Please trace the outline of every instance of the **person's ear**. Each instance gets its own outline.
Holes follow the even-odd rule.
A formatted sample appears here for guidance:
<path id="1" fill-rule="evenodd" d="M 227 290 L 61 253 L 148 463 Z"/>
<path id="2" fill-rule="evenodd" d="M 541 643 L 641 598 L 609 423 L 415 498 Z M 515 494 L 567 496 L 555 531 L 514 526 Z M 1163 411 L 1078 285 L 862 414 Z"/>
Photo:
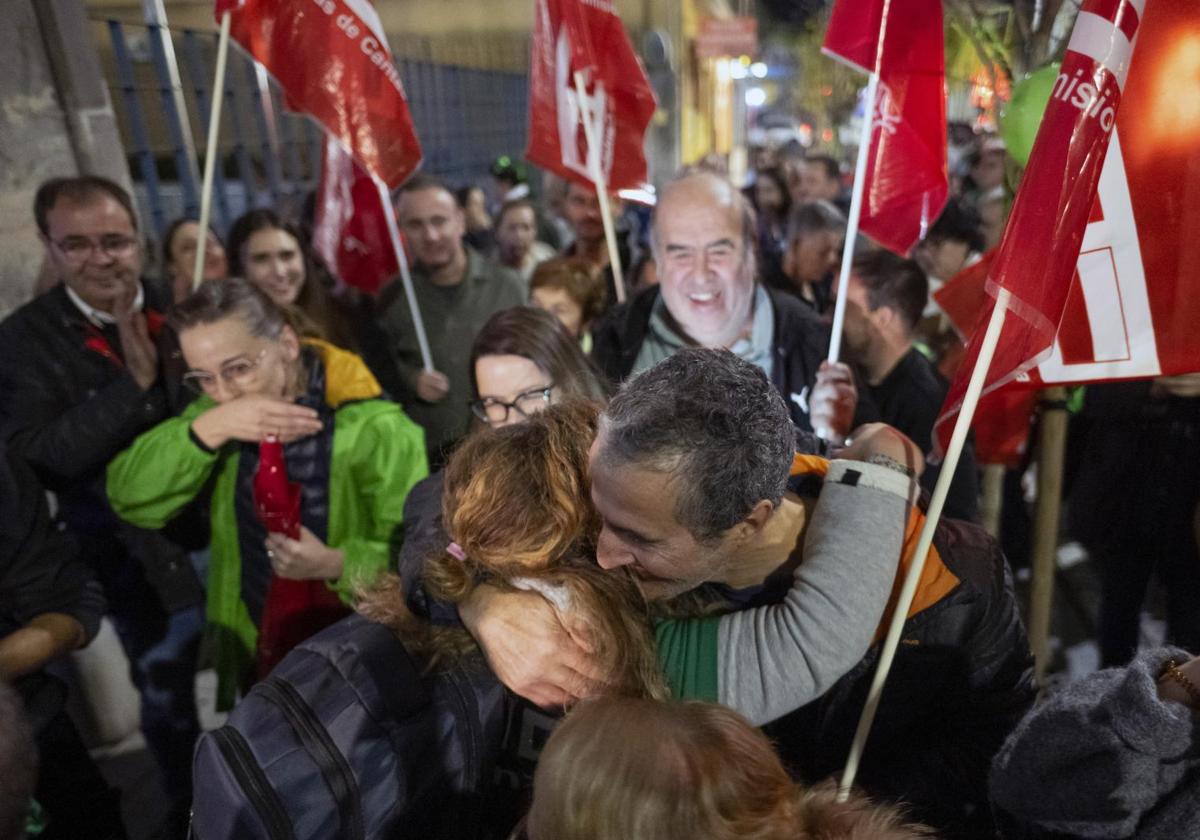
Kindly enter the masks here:
<path id="1" fill-rule="evenodd" d="M 898 313 L 894 308 L 885 305 L 870 311 L 869 315 L 876 328 L 881 332 L 887 331 L 893 327 L 898 317 Z"/>
<path id="2" fill-rule="evenodd" d="M 284 356 L 289 362 L 297 360 L 300 356 L 301 344 L 299 337 L 293 327 L 289 325 L 285 325 L 280 334 L 278 341 L 284 352 Z"/>
<path id="3" fill-rule="evenodd" d="M 738 538 L 744 541 L 752 538 L 762 533 L 777 507 L 767 499 L 759 500 L 743 520 L 735 526 Z"/>

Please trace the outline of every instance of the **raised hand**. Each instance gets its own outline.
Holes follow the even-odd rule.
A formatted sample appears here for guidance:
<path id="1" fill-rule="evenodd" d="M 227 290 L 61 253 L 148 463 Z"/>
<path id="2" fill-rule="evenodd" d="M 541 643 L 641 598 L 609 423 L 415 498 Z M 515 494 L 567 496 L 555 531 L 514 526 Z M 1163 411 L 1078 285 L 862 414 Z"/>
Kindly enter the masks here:
<path id="1" fill-rule="evenodd" d="M 445 375 L 437 371 L 429 371 L 423 370 L 418 373 L 415 386 L 418 397 L 426 402 L 435 403 L 445 398 L 449 390 L 449 380 Z"/>
<path id="2" fill-rule="evenodd" d="M 143 312 L 133 310 L 132 305 L 137 290 L 136 286 L 118 295 L 114 302 L 113 310 L 124 360 L 127 369 L 141 388 L 145 390 L 151 387 L 159 376 L 158 355 L 155 344 L 149 333 L 146 318 Z"/>
<path id="3" fill-rule="evenodd" d="M 810 421 L 814 430 L 821 436 L 829 440 L 841 440 L 846 437 L 851 427 L 857 405 L 857 393 L 851 369 L 844 363 L 821 362 L 809 400 Z"/>
<path id="4" fill-rule="evenodd" d="M 230 440 L 260 442 L 271 434 L 286 443 L 317 433 L 323 428 L 316 410 L 287 401 L 261 395 L 252 394 L 240 396 L 212 408 L 197 417 L 192 424 L 192 431 L 209 449 L 218 449 Z"/>

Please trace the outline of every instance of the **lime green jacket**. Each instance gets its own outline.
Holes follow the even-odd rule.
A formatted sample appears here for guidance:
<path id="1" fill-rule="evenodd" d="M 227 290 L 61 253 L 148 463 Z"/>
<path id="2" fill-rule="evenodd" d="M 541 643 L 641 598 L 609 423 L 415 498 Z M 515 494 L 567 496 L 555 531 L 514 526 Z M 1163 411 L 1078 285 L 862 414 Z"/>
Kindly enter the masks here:
<path id="1" fill-rule="evenodd" d="M 193 420 L 216 404 L 208 397 L 200 397 L 181 414 L 145 432 L 111 462 L 107 472 L 107 493 L 113 508 L 122 518 L 142 528 L 161 528 L 199 494 L 215 474 L 211 500 L 211 560 L 207 584 L 208 634 L 219 678 L 218 708 L 229 709 L 254 663 L 258 633 L 240 594 L 241 564 L 234 499 L 240 446 L 233 441 L 214 453 L 203 450 L 188 434 Z M 319 352 L 326 367 L 326 401 L 336 411 L 329 481 L 328 545 L 344 552 L 344 575 L 328 584 L 348 604 L 358 588 L 369 585 L 389 564 L 389 553 L 409 489 L 428 474 L 423 431 L 394 403 L 381 399 L 381 388 L 359 357 L 320 341 L 305 341 Z"/>

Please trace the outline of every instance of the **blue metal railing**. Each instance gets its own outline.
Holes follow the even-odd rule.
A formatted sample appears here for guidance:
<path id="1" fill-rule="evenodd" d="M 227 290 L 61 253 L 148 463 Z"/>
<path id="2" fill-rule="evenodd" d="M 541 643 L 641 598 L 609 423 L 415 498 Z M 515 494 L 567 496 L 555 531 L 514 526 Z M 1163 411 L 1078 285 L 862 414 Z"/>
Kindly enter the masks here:
<path id="1" fill-rule="evenodd" d="M 231 48 L 218 150 L 205 149 L 216 46 L 216 33 L 187 30 L 170 32 L 182 69 L 180 83 L 194 101 L 195 115 L 192 143 L 198 155 L 219 154 L 214 185 L 214 226 L 224 234 L 235 217 L 253 207 L 271 205 L 287 215 L 298 215 L 303 200 L 319 181 L 323 133 L 310 118 L 285 111 L 276 82 L 261 83 L 253 62 L 238 49 Z M 485 183 L 491 162 L 502 153 L 519 157 L 526 144 L 527 73 L 434 62 L 430 58 L 401 55 L 396 59 L 424 155 L 423 169 L 456 184 Z M 110 20 L 105 22 L 113 59 L 110 83 L 123 114 L 121 126 L 142 209 L 152 221 L 151 232 L 156 239 L 176 215 L 198 213 L 198 193 L 184 133 L 189 123 L 174 94 L 162 42 L 148 26 Z M 138 46 L 148 40 L 149 54 Z"/>

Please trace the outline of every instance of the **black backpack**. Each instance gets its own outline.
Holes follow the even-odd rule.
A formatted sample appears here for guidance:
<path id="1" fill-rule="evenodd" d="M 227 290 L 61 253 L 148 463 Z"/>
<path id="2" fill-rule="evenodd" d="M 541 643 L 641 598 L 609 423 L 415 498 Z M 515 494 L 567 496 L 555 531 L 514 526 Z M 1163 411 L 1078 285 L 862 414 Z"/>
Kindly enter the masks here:
<path id="1" fill-rule="evenodd" d="M 299 645 L 236 706 L 225 725 L 202 736 L 195 752 L 192 836 L 200 840 L 283 840 L 391 838 L 474 838 L 494 834 L 486 805 L 497 745 L 502 741 L 507 702 L 507 693 L 478 656 L 429 673 L 385 626 L 351 615 Z"/>

